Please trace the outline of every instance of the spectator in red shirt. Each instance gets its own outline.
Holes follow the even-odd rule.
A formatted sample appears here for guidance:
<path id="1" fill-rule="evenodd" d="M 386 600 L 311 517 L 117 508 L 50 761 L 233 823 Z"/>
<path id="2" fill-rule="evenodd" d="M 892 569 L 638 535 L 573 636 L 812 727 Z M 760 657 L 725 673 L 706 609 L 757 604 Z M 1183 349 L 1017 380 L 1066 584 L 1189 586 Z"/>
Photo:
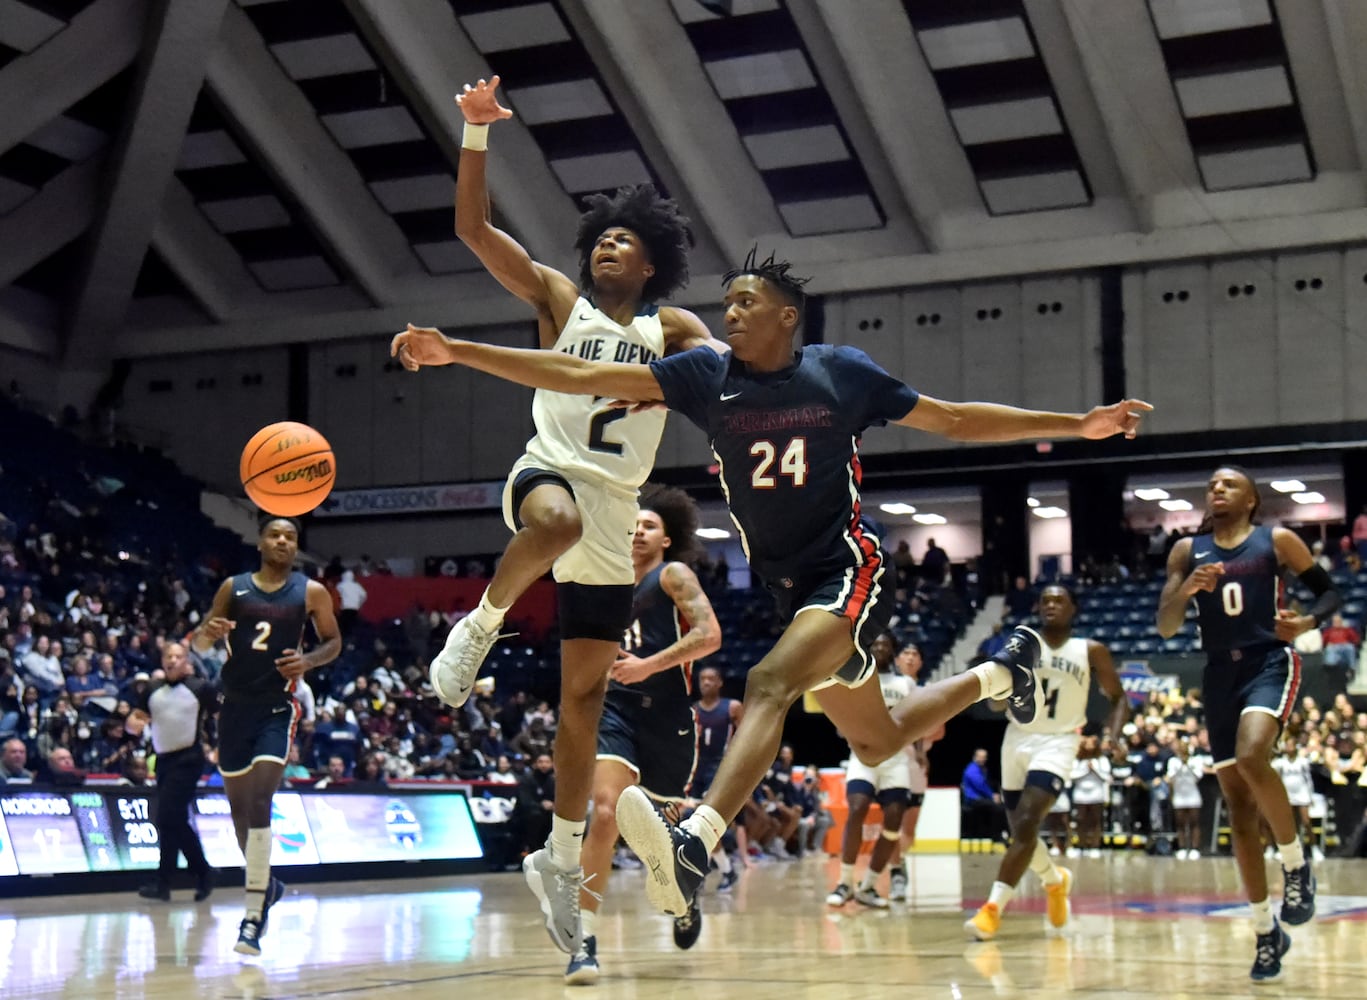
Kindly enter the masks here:
<path id="1" fill-rule="evenodd" d="M 1332 680 L 1332 687 L 1335 692 L 1345 691 L 1350 680 L 1356 673 L 1359 647 L 1362 641 L 1357 629 L 1347 624 L 1341 614 L 1334 614 L 1329 625 L 1322 629 L 1324 649 L 1323 654 L 1324 664 Z"/>

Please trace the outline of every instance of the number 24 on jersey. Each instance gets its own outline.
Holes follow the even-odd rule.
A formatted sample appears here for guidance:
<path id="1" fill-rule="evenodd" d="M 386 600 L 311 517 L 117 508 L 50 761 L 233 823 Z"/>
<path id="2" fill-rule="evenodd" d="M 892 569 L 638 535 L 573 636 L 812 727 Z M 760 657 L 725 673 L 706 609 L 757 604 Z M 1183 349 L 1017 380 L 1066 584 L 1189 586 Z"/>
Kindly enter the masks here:
<path id="1" fill-rule="evenodd" d="M 800 436 L 790 439 L 780 451 L 775 442 L 763 439 L 753 442 L 748 453 L 758 460 L 752 470 L 752 487 L 756 489 L 777 489 L 779 476 L 789 478 L 793 487 L 805 487 L 809 468 L 806 453 L 806 438 Z M 773 469 L 777 459 L 777 470 Z"/>

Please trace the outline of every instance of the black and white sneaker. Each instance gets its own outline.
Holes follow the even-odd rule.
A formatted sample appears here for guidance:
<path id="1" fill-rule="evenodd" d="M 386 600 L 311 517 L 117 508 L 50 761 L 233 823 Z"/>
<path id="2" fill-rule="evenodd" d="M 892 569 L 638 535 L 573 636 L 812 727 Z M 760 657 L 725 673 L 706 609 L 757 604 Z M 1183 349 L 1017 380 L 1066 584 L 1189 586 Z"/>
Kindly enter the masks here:
<path id="1" fill-rule="evenodd" d="M 737 869 L 738 862 L 733 862 L 733 866 L 731 870 L 723 873 L 717 887 L 717 893 L 729 892 L 738 880 L 739 876 Z"/>
<path id="2" fill-rule="evenodd" d="M 908 880 L 905 868 L 900 865 L 891 869 L 890 880 L 890 887 L 889 902 L 905 902 L 907 897 Z"/>
<path id="3" fill-rule="evenodd" d="M 647 896 L 656 908 L 672 916 L 685 917 L 708 869 L 709 852 L 699 837 L 683 828 L 667 822 L 643 790 L 633 785 L 624 790 L 618 801 L 616 812 L 620 834 L 645 866 Z"/>
<path id="4" fill-rule="evenodd" d="M 259 956 L 261 952 L 259 940 L 263 930 L 263 921 L 257 918 L 247 917 L 241 921 L 239 929 L 239 937 L 234 949 L 236 953 L 253 956 Z"/>
<path id="5" fill-rule="evenodd" d="M 1255 961 L 1250 972 L 1250 978 L 1256 982 L 1265 982 L 1277 979 L 1281 973 L 1281 959 L 1291 947 L 1291 938 L 1282 928 L 1280 923 L 1275 922 L 1271 931 L 1257 935 Z"/>
<path id="6" fill-rule="evenodd" d="M 698 941 L 702 927 L 702 915 L 695 897 L 690 903 L 687 913 L 681 917 L 675 917 L 673 923 L 673 935 L 676 946 L 682 950 L 689 950 Z"/>
<path id="7" fill-rule="evenodd" d="M 840 883 L 827 895 L 826 902 L 827 906 L 834 907 L 841 907 L 855 898 L 854 890 L 852 886 L 845 883 Z"/>
<path id="8" fill-rule="evenodd" d="M 1294 870 L 1283 869 L 1284 881 L 1283 900 L 1280 913 L 1280 922 L 1294 926 L 1305 924 L 1315 915 L 1315 905 L 1316 881 L 1308 860 L 1302 866 Z"/>
<path id="9" fill-rule="evenodd" d="M 1007 698 L 1007 714 L 1020 725 L 1026 725 L 1033 721 L 1037 711 L 1035 702 L 1036 686 L 1035 670 L 1038 666 L 1043 645 L 1039 634 L 1027 626 L 1018 625 L 1011 632 L 1004 647 L 989 659 L 1009 669 L 1012 675 L 1012 692 Z"/>

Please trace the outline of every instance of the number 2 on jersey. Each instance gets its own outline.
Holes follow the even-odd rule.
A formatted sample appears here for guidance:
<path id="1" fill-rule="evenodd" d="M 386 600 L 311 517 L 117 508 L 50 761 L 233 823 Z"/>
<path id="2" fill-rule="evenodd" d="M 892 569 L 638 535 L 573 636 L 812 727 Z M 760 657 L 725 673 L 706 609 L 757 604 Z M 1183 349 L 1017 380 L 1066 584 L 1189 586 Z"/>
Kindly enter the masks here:
<path id="1" fill-rule="evenodd" d="M 264 652 L 268 651 L 268 642 L 272 629 L 271 623 L 266 621 L 258 621 L 255 627 L 257 635 L 251 644 L 251 649 Z"/>
<path id="2" fill-rule="evenodd" d="M 609 424 L 625 418 L 628 414 L 629 410 L 618 408 L 609 408 L 598 411 L 591 417 L 588 446 L 591 450 L 618 455 L 623 454 L 623 444 L 615 442 L 607 441 L 604 436 L 604 431 Z"/>
<path id="3" fill-rule="evenodd" d="M 796 437 L 789 440 L 778 459 L 778 475 L 789 476 L 794 487 L 805 487 L 809 467 L 805 451 L 806 437 Z M 758 440 L 751 445 L 749 454 L 759 459 L 752 472 L 752 487 L 758 489 L 772 489 L 777 487 L 777 477 L 770 472 L 779 453 L 774 441 Z"/>

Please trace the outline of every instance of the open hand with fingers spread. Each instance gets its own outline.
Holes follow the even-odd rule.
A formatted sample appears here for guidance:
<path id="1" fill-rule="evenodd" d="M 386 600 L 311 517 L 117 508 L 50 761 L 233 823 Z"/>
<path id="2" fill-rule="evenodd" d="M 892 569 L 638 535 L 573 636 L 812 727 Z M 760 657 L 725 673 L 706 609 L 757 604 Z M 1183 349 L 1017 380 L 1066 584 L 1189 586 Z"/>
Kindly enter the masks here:
<path id="1" fill-rule="evenodd" d="M 463 92 L 454 97 L 467 122 L 473 125 L 484 125 L 514 116 L 512 110 L 499 104 L 494 92 L 500 83 L 500 76 L 494 75 L 487 82 L 481 78 L 475 85 L 464 84 Z"/>
<path id="2" fill-rule="evenodd" d="M 1153 410 L 1153 406 L 1145 401 L 1136 399 L 1126 399 L 1112 405 L 1095 407 L 1084 416 L 1081 436 L 1090 439 L 1102 439 L 1121 433 L 1128 439 L 1132 439 L 1136 436 L 1144 414 Z"/>

